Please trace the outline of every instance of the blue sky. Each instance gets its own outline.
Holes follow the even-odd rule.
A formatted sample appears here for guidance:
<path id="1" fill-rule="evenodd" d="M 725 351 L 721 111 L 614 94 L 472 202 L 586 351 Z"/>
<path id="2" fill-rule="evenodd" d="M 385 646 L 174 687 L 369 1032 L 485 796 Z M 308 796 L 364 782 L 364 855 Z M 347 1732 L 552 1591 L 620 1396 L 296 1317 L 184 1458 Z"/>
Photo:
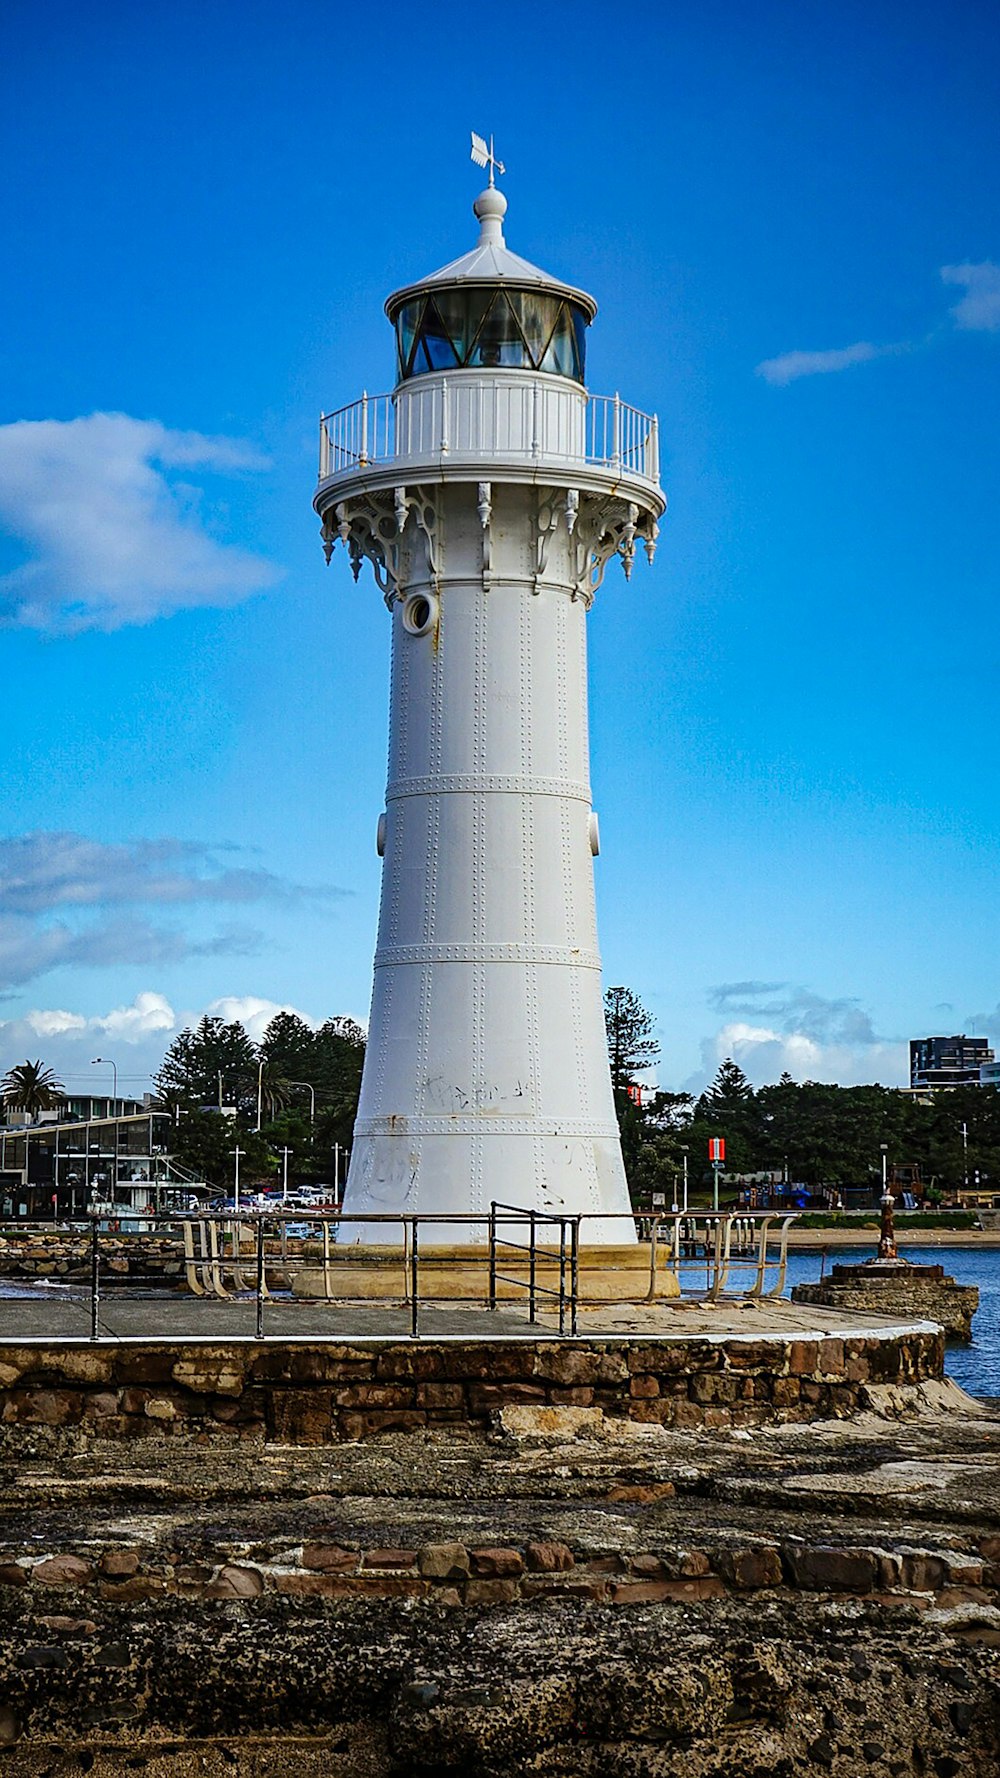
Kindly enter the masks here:
<path id="1" fill-rule="evenodd" d="M 5 667 L 1 719 L 0 1066 L 39 1053 L 81 1088 L 101 1053 L 139 1090 L 177 1026 L 213 1007 L 261 1025 L 272 1006 L 366 1018 L 378 894 L 373 832 L 384 789 L 388 617 L 367 574 L 355 589 L 342 554 L 325 570 L 312 511 L 317 413 L 393 381 L 384 296 L 473 244 L 468 129 L 496 132 L 513 249 L 596 295 L 587 381 L 659 414 L 669 509 L 655 568 L 609 574 L 590 619 L 593 786 L 603 831 L 597 885 L 606 980 L 631 984 L 656 1014 L 664 1086 L 698 1085 L 731 1052 L 759 1084 L 788 1065 L 799 1078 L 902 1081 L 905 1038 L 933 1030 L 1000 1031 L 996 884 L 1000 343 L 1000 222 L 996 144 L 1000 29 L 990 4 L 636 4 L 616 35 L 604 6 L 379 8 L 368 15 L 332 4 L 6 4 L 0 24 L 0 241 L 0 629 Z"/>

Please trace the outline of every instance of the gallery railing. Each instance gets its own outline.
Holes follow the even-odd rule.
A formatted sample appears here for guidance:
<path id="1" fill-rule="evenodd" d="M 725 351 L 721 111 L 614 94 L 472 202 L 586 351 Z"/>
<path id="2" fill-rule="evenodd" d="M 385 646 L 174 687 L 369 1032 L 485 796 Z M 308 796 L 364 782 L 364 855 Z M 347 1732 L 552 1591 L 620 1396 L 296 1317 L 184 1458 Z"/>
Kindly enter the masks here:
<path id="1" fill-rule="evenodd" d="M 655 484 L 659 479 L 658 419 L 622 400 L 620 396 L 586 395 L 575 440 L 560 407 L 550 436 L 547 403 L 538 401 L 538 388 L 528 383 L 512 385 L 485 377 L 475 380 L 476 440 L 489 457 L 497 452 L 577 460 L 582 465 L 640 477 Z M 320 417 L 318 480 L 407 458 L 444 454 L 459 448 L 468 417 L 464 407 L 470 384 L 462 388 L 446 379 L 427 384 L 425 401 L 433 406 L 433 426 L 414 400 L 415 385 L 407 385 L 405 419 L 399 419 L 396 393 L 363 394 L 359 399 Z M 519 410 L 513 394 L 522 396 L 524 431 L 511 417 Z"/>

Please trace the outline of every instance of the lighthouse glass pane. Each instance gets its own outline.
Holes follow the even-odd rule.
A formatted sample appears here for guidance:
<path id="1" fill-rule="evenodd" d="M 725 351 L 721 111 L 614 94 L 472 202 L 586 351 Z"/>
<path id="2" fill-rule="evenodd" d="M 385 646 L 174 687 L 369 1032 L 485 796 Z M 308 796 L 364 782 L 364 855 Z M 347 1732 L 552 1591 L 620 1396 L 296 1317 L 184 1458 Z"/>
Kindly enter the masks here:
<path id="1" fill-rule="evenodd" d="M 454 368 L 461 361 L 435 302 L 428 300 L 421 327 L 421 337 L 431 369 L 442 370 Z"/>
<path id="2" fill-rule="evenodd" d="M 504 292 L 500 291 L 494 297 L 477 337 L 469 359 L 470 365 L 486 368 L 531 368 L 531 360 L 522 334 L 510 302 Z"/>
<path id="3" fill-rule="evenodd" d="M 413 346 L 424 305 L 423 299 L 404 304 L 397 317 L 397 335 L 400 369 L 402 375 L 408 374 L 413 350 Z"/>
<path id="4" fill-rule="evenodd" d="M 537 367 L 541 370 L 582 381 L 582 375 L 577 353 L 576 338 L 567 305 L 560 305 L 557 321 Z"/>

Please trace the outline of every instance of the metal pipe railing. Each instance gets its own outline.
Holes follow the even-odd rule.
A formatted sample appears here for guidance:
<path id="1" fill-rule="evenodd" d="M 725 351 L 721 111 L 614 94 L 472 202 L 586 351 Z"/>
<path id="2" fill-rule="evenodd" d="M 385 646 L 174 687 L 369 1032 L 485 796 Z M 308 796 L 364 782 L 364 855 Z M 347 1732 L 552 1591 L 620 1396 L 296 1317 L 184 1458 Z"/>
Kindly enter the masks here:
<path id="1" fill-rule="evenodd" d="M 323 1297 L 333 1301 L 332 1274 L 338 1264 L 355 1265 L 364 1258 L 365 1248 L 342 1242 L 331 1265 L 331 1233 L 362 1224 L 366 1231 L 383 1226 L 403 1231 L 400 1252 L 403 1291 L 413 1340 L 421 1338 L 421 1310 L 428 1303 L 470 1302 L 469 1295 L 422 1294 L 421 1232 L 485 1226 L 486 1290 L 479 1304 L 497 1310 L 500 1284 L 526 1295 L 529 1327 L 537 1326 L 542 1306 L 548 1302 L 557 1312 L 560 1334 L 577 1335 L 580 1303 L 580 1240 L 588 1214 L 570 1216 L 493 1202 L 488 1216 L 392 1214 L 345 1215 L 342 1210 L 308 1212 L 308 1224 L 322 1234 Z M 644 1302 L 655 1301 L 661 1252 L 680 1285 L 687 1266 L 705 1262 L 705 1289 L 692 1293 L 714 1302 L 725 1296 L 733 1267 L 752 1271 L 749 1288 L 728 1294 L 756 1300 L 780 1297 L 786 1281 L 789 1231 L 797 1216 L 770 1212 L 694 1216 L 660 1211 L 647 1217 L 639 1213 L 609 1213 L 593 1220 L 629 1222 L 650 1245 L 649 1284 Z M 271 1293 L 267 1267 L 287 1264 L 287 1223 L 303 1221 L 302 1211 L 254 1210 L 239 1215 L 178 1220 L 169 1215 L 158 1224 L 182 1235 L 185 1275 L 192 1293 L 206 1300 L 233 1301 L 234 1294 L 253 1297 L 256 1339 L 265 1339 L 265 1305 Z M 101 1330 L 102 1289 L 100 1213 L 89 1215 L 90 1340 L 115 1337 Z M 501 1251 L 527 1260 L 526 1266 L 500 1271 Z M 466 1267 L 471 1263 L 467 1251 L 454 1254 L 453 1262 Z M 777 1235 L 778 1253 L 772 1257 L 770 1242 Z M 552 1231 L 553 1241 L 542 1245 L 545 1230 Z M 385 1266 L 384 1252 L 370 1262 Z M 242 1256 L 248 1247 L 254 1256 L 250 1263 Z"/>

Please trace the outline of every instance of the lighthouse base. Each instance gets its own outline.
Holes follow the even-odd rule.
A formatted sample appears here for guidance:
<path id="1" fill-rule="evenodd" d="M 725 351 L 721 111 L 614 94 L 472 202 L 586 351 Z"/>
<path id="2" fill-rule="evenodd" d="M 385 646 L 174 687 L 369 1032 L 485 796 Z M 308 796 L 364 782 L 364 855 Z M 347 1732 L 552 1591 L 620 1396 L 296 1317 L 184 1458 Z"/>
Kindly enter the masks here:
<path id="1" fill-rule="evenodd" d="M 402 1300 L 408 1292 L 408 1260 L 401 1246 L 354 1244 L 332 1248 L 325 1263 L 319 1244 L 306 1244 L 303 1264 L 290 1275 L 291 1290 L 297 1298 L 337 1300 Z M 649 1247 L 600 1245 L 581 1246 L 578 1258 L 578 1300 L 583 1305 L 664 1300 L 680 1295 L 677 1278 L 661 1265 L 654 1269 Z M 481 1245 L 438 1245 L 421 1243 L 419 1258 L 420 1295 L 430 1301 L 486 1301 L 489 1294 L 489 1251 Z M 525 1303 L 530 1285 L 529 1255 L 500 1246 L 497 1256 L 496 1299 Z M 539 1245 L 536 1253 L 535 1280 L 539 1306 L 544 1310 L 557 1302 L 559 1290 L 559 1249 Z M 568 1266 L 564 1287 L 569 1288 Z"/>

